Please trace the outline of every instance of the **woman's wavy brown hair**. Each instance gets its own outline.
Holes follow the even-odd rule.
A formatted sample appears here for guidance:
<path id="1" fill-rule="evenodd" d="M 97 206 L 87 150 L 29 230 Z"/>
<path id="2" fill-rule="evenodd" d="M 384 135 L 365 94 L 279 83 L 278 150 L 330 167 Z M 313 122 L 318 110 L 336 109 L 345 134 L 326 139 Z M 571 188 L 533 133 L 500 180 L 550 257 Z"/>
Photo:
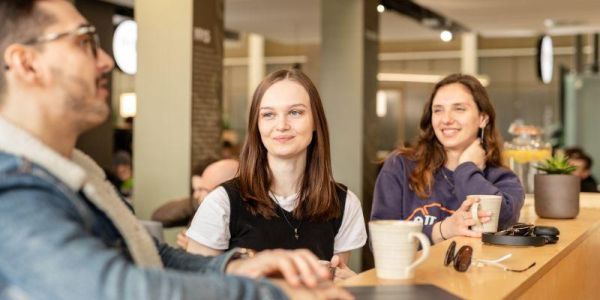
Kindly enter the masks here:
<path id="1" fill-rule="evenodd" d="M 315 86 L 307 76 L 297 69 L 275 71 L 264 78 L 255 91 L 250 108 L 246 139 L 240 157 L 240 192 L 252 214 L 259 214 L 268 219 L 276 215 L 276 208 L 269 196 L 269 190 L 272 183 L 272 175 L 267 158 L 267 150 L 262 142 L 258 126 L 261 100 L 266 91 L 274 84 L 283 80 L 290 80 L 304 87 L 309 96 L 314 125 L 314 129 L 312 139 L 307 149 L 307 158 L 305 170 L 299 185 L 299 204 L 293 212 L 294 218 L 324 221 L 339 217 L 341 210 L 336 193 L 336 185 L 332 173 L 328 127 L 320 96 Z"/>
<path id="2" fill-rule="evenodd" d="M 398 149 L 399 154 L 404 155 L 408 158 L 416 162 L 415 168 L 411 174 L 409 180 L 409 185 L 420 198 L 426 198 L 430 196 L 433 183 L 434 173 L 445 165 L 447 158 L 444 148 L 435 135 L 432 125 L 432 106 L 434 97 L 439 89 L 447 85 L 457 83 L 461 84 L 469 90 L 480 113 L 488 115 L 488 123 L 484 129 L 484 145 L 486 145 L 486 165 L 494 167 L 502 166 L 501 151 L 502 139 L 495 126 L 495 111 L 486 90 L 476 78 L 470 75 L 456 74 L 451 74 L 443 79 L 435 85 L 430 97 L 424 108 L 420 123 L 420 132 L 415 146 L 411 148 L 402 148 Z"/>

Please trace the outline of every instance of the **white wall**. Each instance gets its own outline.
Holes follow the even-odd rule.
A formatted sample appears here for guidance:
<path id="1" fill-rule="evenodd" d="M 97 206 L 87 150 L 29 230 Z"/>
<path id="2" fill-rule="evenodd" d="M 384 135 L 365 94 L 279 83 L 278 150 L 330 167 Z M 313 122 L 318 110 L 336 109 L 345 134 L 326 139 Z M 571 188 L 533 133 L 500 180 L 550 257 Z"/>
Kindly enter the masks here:
<path id="1" fill-rule="evenodd" d="M 154 209 L 164 202 L 171 199 L 189 194 L 191 135 L 191 114 L 192 18 L 192 0 L 165 1 L 155 0 L 137 0 L 136 5 L 136 20 L 138 24 L 138 73 L 135 79 L 135 85 L 138 98 L 138 113 L 135 121 L 134 136 L 134 172 L 135 176 L 134 201 L 137 215 L 143 219 L 148 219 Z"/>

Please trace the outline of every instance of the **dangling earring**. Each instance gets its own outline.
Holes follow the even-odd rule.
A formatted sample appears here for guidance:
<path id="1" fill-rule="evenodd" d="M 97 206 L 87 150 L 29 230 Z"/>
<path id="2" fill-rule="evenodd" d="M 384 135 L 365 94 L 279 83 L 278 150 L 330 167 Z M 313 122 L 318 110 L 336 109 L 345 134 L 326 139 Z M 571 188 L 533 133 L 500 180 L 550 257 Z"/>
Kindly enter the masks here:
<path id="1" fill-rule="evenodd" d="M 486 142 L 484 138 L 485 127 L 482 127 L 478 130 L 480 131 L 479 133 L 480 143 L 483 149 L 486 150 L 487 150 L 487 146 Z"/>

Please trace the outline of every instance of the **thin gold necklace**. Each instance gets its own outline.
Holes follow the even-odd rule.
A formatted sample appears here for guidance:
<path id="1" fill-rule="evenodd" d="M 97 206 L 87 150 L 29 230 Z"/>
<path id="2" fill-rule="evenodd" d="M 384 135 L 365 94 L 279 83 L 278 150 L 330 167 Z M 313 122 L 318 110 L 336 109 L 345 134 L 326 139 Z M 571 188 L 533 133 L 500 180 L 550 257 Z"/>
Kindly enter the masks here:
<path id="1" fill-rule="evenodd" d="M 271 193 L 271 199 L 274 201 L 281 212 L 287 224 L 292 228 L 294 232 L 294 236 L 296 240 L 298 240 L 300 236 L 298 231 L 300 227 L 302 224 L 302 219 L 299 223 L 298 226 L 294 226 L 286 216 L 285 210 L 283 209 L 273 192 L 269 192 Z"/>
<path id="2" fill-rule="evenodd" d="M 455 186 L 454 183 L 452 183 L 447 175 L 444 167 L 442 167 L 441 170 L 442 174 L 444 178 L 450 186 L 453 190 Z"/>

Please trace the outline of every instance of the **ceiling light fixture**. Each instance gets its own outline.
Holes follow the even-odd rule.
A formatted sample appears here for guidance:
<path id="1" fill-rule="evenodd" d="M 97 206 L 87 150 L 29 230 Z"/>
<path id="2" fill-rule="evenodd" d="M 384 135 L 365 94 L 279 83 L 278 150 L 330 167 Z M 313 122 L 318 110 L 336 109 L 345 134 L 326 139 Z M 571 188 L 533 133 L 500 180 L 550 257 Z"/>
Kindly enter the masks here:
<path id="1" fill-rule="evenodd" d="M 113 52 L 116 64 L 125 73 L 131 75 L 135 75 L 137 71 L 137 40 L 138 34 L 136 21 L 131 20 L 124 20 L 115 29 L 113 37 Z"/>
<path id="2" fill-rule="evenodd" d="M 133 117 L 137 116 L 136 115 L 137 109 L 137 104 L 136 106 L 137 100 L 136 93 L 122 93 L 120 96 L 120 114 L 122 118 Z"/>
<path id="3" fill-rule="evenodd" d="M 551 19 L 547 18 L 549 19 L 545 19 L 543 23 L 546 28 L 550 28 L 555 27 L 556 24 L 555 20 Z"/>
<path id="4" fill-rule="evenodd" d="M 385 7 L 386 12 L 396 12 L 414 20 L 419 23 L 434 30 L 447 30 L 453 33 L 468 32 L 473 31 L 460 23 L 447 17 L 418 4 L 417 2 L 429 2 L 427 1 L 403 0 L 380 0 L 377 2 Z"/>
<path id="5" fill-rule="evenodd" d="M 380 3 L 377 7 L 377 11 L 380 13 L 386 12 L 385 11 L 385 6 L 381 4 Z"/>
<path id="6" fill-rule="evenodd" d="M 537 69 L 539 78 L 544 84 L 548 84 L 551 82 L 553 73 L 553 45 L 552 38 L 548 35 L 544 35 L 539 38 L 537 46 L 537 55 L 536 59 L 538 68 Z"/>
<path id="7" fill-rule="evenodd" d="M 387 114 L 387 95 L 385 91 L 381 90 L 378 90 L 376 96 L 376 115 L 379 117 L 385 117 Z"/>
<path id="8" fill-rule="evenodd" d="M 447 30 L 443 30 L 440 34 L 440 39 L 444 42 L 449 42 L 453 39 L 453 35 L 451 31 Z"/>

